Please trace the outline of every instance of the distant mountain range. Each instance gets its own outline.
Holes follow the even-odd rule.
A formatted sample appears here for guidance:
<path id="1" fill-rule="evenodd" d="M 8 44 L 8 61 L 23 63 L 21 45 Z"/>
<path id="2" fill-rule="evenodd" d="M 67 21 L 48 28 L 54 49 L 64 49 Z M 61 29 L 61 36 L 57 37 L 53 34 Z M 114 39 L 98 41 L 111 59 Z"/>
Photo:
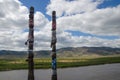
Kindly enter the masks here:
<path id="1" fill-rule="evenodd" d="M 120 54 L 120 48 L 116 48 L 104 47 L 75 47 L 77 48 L 72 47 L 69 47 L 65 48 L 57 49 L 57 55 L 61 57 L 70 57 L 75 56 L 88 55 L 92 54 L 101 55 L 109 55 Z M 22 58 L 27 57 L 28 53 L 27 51 L 13 51 L 5 50 L 1 50 L 0 53 L 0 58 Z M 50 57 L 51 53 L 51 51 L 47 50 L 43 50 L 39 51 L 34 51 L 35 58 L 36 57 Z"/>

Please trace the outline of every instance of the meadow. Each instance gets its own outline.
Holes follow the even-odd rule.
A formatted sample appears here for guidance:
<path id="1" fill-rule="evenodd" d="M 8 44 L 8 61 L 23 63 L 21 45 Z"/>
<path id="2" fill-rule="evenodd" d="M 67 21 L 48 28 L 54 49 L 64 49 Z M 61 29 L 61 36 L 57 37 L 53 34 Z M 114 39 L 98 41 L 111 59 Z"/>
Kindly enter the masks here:
<path id="1" fill-rule="evenodd" d="M 120 55 L 115 55 L 117 56 L 106 56 L 94 57 L 90 56 L 74 57 L 69 57 L 57 58 L 57 67 L 60 68 L 76 67 L 85 66 L 94 65 L 107 64 L 116 63 L 120 63 Z M 20 59 L 15 58 L 11 59 L 13 58 L 5 59 L 1 58 L 0 61 L 0 71 L 11 70 L 17 70 L 24 69 L 28 69 L 28 63 L 25 58 L 20 58 L 22 59 L 18 58 Z M 46 69 L 51 68 L 51 58 L 34 58 L 34 62 L 35 66 L 34 64 L 35 69 Z"/>

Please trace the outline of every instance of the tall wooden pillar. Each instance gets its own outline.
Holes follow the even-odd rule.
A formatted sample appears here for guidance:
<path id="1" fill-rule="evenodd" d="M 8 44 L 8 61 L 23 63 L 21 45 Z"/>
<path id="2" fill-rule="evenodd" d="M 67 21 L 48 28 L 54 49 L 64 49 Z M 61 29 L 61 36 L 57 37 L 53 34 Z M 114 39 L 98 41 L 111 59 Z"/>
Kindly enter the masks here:
<path id="1" fill-rule="evenodd" d="M 57 40 L 56 35 L 56 12 L 54 10 L 52 13 L 52 38 L 51 42 L 52 54 L 52 80 L 57 80 L 57 66 L 56 53 L 56 44 Z"/>
<path id="2" fill-rule="evenodd" d="M 29 30 L 28 39 L 26 43 L 25 42 L 26 46 L 28 43 L 28 60 L 27 58 L 28 64 L 28 80 L 34 80 L 34 60 L 33 62 L 34 55 L 33 51 L 34 41 L 34 7 L 30 7 L 29 21 Z"/>

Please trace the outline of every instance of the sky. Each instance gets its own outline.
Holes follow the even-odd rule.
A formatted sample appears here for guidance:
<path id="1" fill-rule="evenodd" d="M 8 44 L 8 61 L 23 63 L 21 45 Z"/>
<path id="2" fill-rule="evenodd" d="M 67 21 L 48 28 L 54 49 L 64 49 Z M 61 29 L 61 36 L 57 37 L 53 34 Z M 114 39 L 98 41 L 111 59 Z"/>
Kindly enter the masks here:
<path id="1" fill-rule="evenodd" d="M 120 0 L 0 0 L 0 50 L 12 50 L 23 51 L 21 50 L 27 51 L 28 47 L 24 44 L 28 37 L 28 29 L 29 31 L 28 21 L 29 9 L 32 5 L 35 9 L 34 18 L 34 37 L 35 35 L 34 44 L 34 50 L 51 50 L 50 46 L 51 42 L 51 14 L 54 9 L 55 9 L 57 18 L 56 17 L 57 25 L 57 48 L 72 47 L 84 47 L 82 46 L 91 47 L 107 47 L 120 48 Z"/>

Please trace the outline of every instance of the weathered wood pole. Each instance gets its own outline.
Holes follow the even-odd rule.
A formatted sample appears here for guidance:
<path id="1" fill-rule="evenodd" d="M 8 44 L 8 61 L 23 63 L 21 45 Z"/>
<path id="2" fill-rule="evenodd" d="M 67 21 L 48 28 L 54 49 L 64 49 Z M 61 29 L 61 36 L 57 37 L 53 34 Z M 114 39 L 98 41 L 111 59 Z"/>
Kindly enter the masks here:
<path id="1" fill-rule="evenodd" d="M 33 62 L 34 55 L 33 51 L 34 41 L 34 7 L 30 7 L 29 21 L 29 33 L 27 42 L 25 44 L 27 45 L 28 43 L 28 60 L 27 58 L 28 64 L 28 80 L 34 80 L 34 60 Z"/>
<path id="2" fill-rule="evenodd" d="M 53 11 L 52 14 L 52 38 L 51 42 L 52 54 L 52 80 L 57 80 L 57 67 L 56 54 L 56 44 L 57 40 L 56 35 L 56 11 Z"/>

